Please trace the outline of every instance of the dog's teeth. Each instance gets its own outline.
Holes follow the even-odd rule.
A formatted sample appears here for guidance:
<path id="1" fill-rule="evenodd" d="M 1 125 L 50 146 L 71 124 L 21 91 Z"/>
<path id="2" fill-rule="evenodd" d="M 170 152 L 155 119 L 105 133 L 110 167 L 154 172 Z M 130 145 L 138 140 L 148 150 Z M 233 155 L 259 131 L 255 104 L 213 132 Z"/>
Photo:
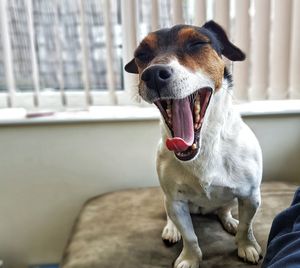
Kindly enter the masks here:
<path id="1" fill-rule="evenodd" d="M 167 108 L 166 111 L 167 114 L 170 119 L 172 116 L 171 109 Z"/>
<path id="2" fill-rule="evenodd" d="M 170 109 L 171 111 L 171 101 L 169 100 L 167 100 L 167 109 Z"/>
<path id="3" fill-rule="evenodd" d="M 199 106 L 200 108 L 200 97 L 197 93 L 195 100 L 195 106 Z"/>
<path id="4" fill-rule="evenodd" d="M 172 125 L 172 118 L 171 105 L 169 100 L 167 100 L 168 105 L 166 111 L 168 118 L 167 120 L 169 125 Z"/>
<path id="5" fill-rule="evenodd" d="M 195 131 L 196 130 L 197 130 L 201 127 L 202 123 L 201 122 L 199 123 L 200 122 L 194 124 Z"/>
<path id="6" fill-rule="evenodd" d="M 200 96 L 197 94 L 194 105 L 195 122 L 197 124 L 198 124 L 200 120 L 200 113 L 201 109 L 200 102 Z M 196 129 L 196 126 L 195 127 Z"/>
<path id="7" fill-rule="evenodd" d="M 169 119 L 173 118 L 172 117 L 171 106 L 171 101 L 169 100 L 167 100 L 167 107 L 166 112 Z"/>
<path id="8" fill-rule="evenodd" d="M 194 111 L 197 115 L 199 113 L 201 109 L 200 105 L 200 101 L 197 101 L 196 99 L 194 106 Z"/>
<path id="9" fill-rule="evenodd" d="M 193 145 L 192 143 L 192 148 L 193 150 L 197 149 L 197 146 L 195 142 Z"/>

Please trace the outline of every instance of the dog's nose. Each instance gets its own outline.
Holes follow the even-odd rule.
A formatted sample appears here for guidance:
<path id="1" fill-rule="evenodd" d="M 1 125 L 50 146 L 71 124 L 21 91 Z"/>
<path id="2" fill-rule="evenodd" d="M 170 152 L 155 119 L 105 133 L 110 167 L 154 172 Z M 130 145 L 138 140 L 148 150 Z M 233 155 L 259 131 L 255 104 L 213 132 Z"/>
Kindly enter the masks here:
<path id="1" fill-rule="evenodd" d="M 170 81 L 172 77 L 173 71 L 173 70 L 170 66 L 162 65 L 157 64 L 150 67 L 145 70 L 142 74 L 141 79 L 146 83 L 147 87 L 151 89 L 155 89 L 159 90 L 167 85 Z"/>

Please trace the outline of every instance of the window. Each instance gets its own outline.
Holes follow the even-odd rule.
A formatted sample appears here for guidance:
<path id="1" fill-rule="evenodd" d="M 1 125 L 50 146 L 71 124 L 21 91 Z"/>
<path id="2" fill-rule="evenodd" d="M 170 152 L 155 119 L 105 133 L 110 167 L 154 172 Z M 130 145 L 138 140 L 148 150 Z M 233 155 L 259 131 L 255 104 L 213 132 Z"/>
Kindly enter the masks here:
<path id="1" fill-rule="evenodd" d="M 169 27 L 177 23 L 184 23 L 200 25 L 207 19 L 214 19 L 223 25 L 232 40 L 248 53 L 248 61 L 235 64 L 233 71 L 235 78 L 235 97 L 240 100 L 300 98 L 299 61 L 299 32 L 300 20 L 296 13 L 299 2 L 269 0 L 265 1 L 255 0 L 244 1 L 232 0 L 217 1 L 213 0 L 100 0 L 0 0 L 0 107 L 50 108 L 77 107 L 85 107 L 90 105 L 131 104 L 132 95 L 131 91 L 137 84 L 136 78 L 123 72 L 123 66 L 132 56 L 138 41 L 150 31 L 163 27 Z M 281 47 L 274 45 L 279 42 Z"/>

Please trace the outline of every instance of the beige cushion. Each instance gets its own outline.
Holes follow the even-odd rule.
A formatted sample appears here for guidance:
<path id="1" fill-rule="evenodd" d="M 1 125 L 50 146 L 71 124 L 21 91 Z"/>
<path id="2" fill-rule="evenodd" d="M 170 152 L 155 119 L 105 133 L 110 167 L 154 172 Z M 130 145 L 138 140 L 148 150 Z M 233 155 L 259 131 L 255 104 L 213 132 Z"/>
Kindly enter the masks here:
<path id="1" fill-rule="evenodd" d="M 72 231 L 69 242 L 64 252 L 61 267 L 67 268 L 156 268 L 169 267 L 181 251 L 182 246 L 181 242 L 172 247 L 166 247 L 161 240 L 161 232 L 165 224 L 165 214 L 163 206 L 162 191 L 158 188 L 149 188 L 145 189 L 128 190 L 101 195 L 90 200 L 85 204 Z M 215 216 L 205 216 L 193 215 L 193 222 L 203 254 L 203 262 L 201 267 L 225 268 L 246 267 L 256 267 L 244 263 L 237 258 L 237 251 L 234 241 L 234 237 L 225 232 Z M 257 239 L 261 246 L 265 249 L 272 220 L 277 213 L 290 205 L 296 186 L 291 184 L 274 182 L 269 182 L 262 185 L 262 205 L 255 219 L 254 230 Z"/>

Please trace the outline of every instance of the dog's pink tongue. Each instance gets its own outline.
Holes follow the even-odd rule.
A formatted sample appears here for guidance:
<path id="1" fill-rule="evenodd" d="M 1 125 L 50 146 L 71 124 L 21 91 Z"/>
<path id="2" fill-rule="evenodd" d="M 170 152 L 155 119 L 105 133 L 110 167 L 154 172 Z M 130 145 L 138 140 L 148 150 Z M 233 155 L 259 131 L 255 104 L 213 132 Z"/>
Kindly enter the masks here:
<path id="1" fill-rule="evenodd" d="M 180 152 L 184 151 L 193 144 L 194 139 L 193 120 L 193 116 L 188 98 L 183 99 L 174 99 L 172 105 L 172 123 L 174 138 L 168 138 L 166 142 L 167 148 L 171 151 Z"/>

